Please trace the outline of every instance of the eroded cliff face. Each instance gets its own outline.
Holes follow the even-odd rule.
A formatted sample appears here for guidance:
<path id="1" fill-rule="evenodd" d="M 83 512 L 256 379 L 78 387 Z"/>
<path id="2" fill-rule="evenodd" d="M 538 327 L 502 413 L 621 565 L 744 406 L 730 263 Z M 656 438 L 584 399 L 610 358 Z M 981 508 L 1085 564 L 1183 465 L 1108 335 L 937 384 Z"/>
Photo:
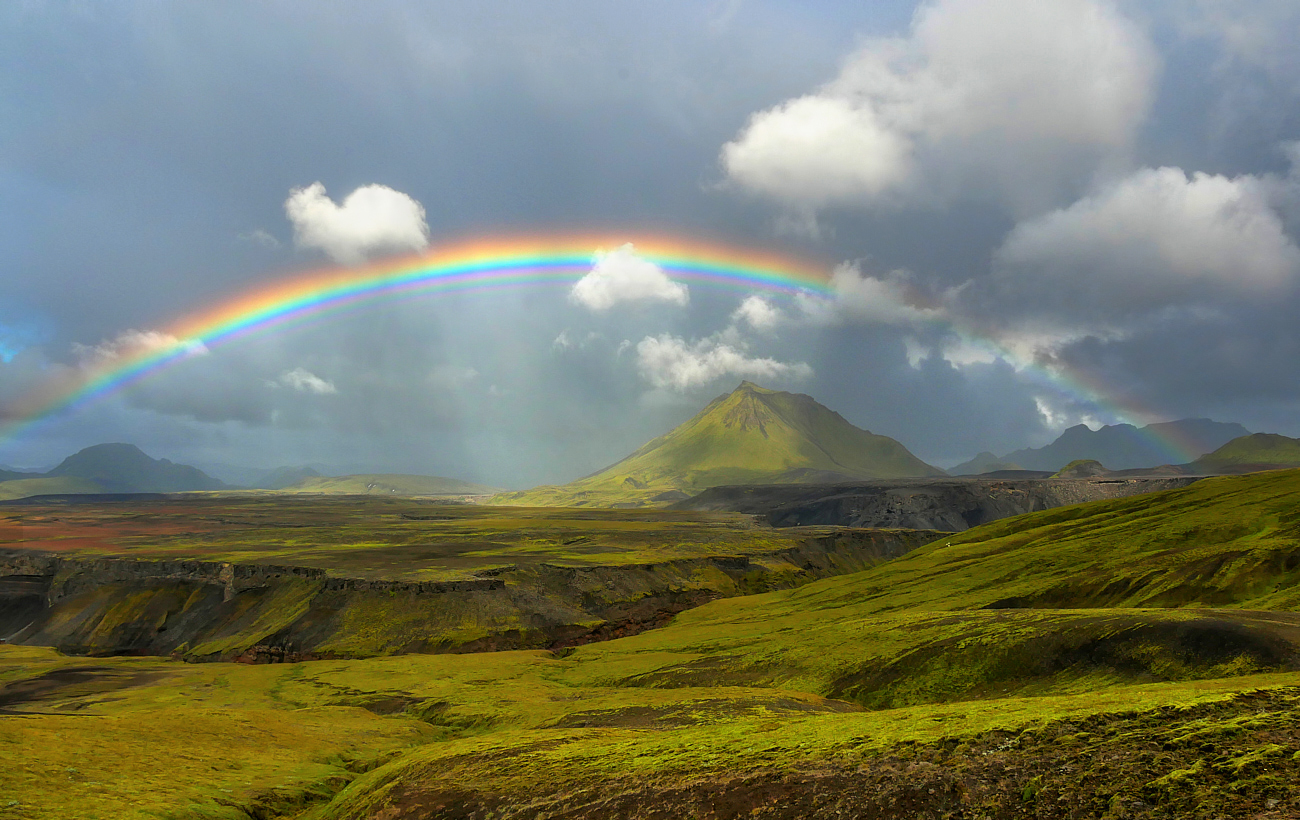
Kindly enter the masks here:
<path id="1" fill-rule="evenodd" d="M 723 555 L 657 563 L 609 566 L 566 566 L 544 563 L 484 570 L 467 579 L 409 582 L 334 577 L 315 567 L 69 557 L 33 551 L 0 550 L 0 637 L 13 643 L 56 646 L 71 653 L 175 655 L 190 660 L 283 661 L 333 656 L 359 657 L 406 652 L 457 652 L 568 646 L 627 635 L 664 624 L 676 613 L 717 598 L 792 587 L 817 579 L 866 569 L 942 536 L 942 532 L 810 528 L 791 548 L 755 555 Z"/>
<path id="2" fill-rule="evenodd" d="M 753 485 L 713 487 L 686 501 L 674 504 L 672 509 L 703 511 L 731 511 L 758 515 L 775 527 L 818 525 L 925 529 L 959 531 L 1003 518 L 1079 503 L 1123 497 L 1188 486 L 1199 477 L 994 480 L 973 478 L 880 481 L 845 484 L 803 485 Z"/>

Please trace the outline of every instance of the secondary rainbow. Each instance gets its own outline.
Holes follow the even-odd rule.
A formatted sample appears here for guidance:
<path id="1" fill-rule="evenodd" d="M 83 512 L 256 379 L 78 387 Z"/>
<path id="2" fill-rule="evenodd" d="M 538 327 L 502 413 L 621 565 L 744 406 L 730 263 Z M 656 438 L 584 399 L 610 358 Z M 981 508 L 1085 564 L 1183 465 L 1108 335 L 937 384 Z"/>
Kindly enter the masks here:
<path id="1" fill-rule="evenodd" d="M 201 350 L 210 350 L 256 334 L 289 327 L 377 301 L 443 293 L 545 285 L 570 285 L 591 271 L 595 255 L 631 243 L 639 257 L 655 263 L 676 281 L 723 289 L 833 299 L 828 266 L 774 252 L 678 238 L 573 236 L 490 239 L 446 245 L 427 253 L 385 259 L 359 266 L 327 268 L 291 275 L 247 291 L 212 308 L 193 313 L 163 330 L 157 338 L 167 340 L 114 358 L 100 366 L 66 371 L 10 406 L 3 438 L 11 438 L 40 420 L 82 408 Z M 1142 413 L 1134 408 L 1125 409 L 1097 385 L 1086 384 L 1071 374 L 1024 359 L 986 335 L 975 338 L 999 356 L 1051 386 L 1122 417 Z M 1196 457 L 1180 442 L 1154 435 L 1150 436 L 1173 456 L 1186 461 Z"/>

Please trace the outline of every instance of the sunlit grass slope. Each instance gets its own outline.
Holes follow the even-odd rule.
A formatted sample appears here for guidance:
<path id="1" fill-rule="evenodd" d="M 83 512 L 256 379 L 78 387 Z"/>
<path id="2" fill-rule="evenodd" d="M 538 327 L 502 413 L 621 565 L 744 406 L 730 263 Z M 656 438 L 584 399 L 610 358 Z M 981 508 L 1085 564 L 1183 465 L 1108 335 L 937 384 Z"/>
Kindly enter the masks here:
<path id="1" fill-rule="evenodd" d="M 0 482 L 0 500 L 18 499 L 37 495 L 56 494 L 91 494 L 104 492 L 104 488 L 91 479 L 66 476 L 50 477 L 41 476 L 36 478 L 16 479 Z"/>
<path id="2" fill-rule="evenodd" d="M 769 390 L 745 381 L 734 392 L 714 400 L 696 416 L 664 436 L 651 441 L 621 461 L 596 474 L 562 486 L 498 495 L 492 502 L 543 505 L 598 505 L 646 503 L 676 500 L 706 488 L 725 484 L 829 482 L 862 479 L 940 476 L 945 473 L 919 460 L 896 440 L 859 429 L 809 396 Z"/>
<path id="3" fill-rule="evenodd" d="M 982 696 L 1008 689 L 1081 688 L 1120 680 L 1195 677 L 1288 667 L 1300 640 L 1300 470 L 1209 479 L 1179 490 L 1062 508 L 995 522 L 930 544 L 874 569 L 817 582 L 796 590 L 722 601 L 680 615 L 669 627 L 608 646 L 587 647 L 585 658 L 618 651 L 620 668 L 637 669 L 622 680 L 650 685 L 687 685 L 706 679 L 722 682 L 768 682 L 879 705 Z"/>
<path id="4" fill-rule="evenodd" d="M 1300 467 L 1300 440 L 1276 434 L 1259 433 L 1236 438 L 1211 453 L 1203 456 L 1191 465 L 1195 469 L 1211 471 L 1253 466 Z"/>

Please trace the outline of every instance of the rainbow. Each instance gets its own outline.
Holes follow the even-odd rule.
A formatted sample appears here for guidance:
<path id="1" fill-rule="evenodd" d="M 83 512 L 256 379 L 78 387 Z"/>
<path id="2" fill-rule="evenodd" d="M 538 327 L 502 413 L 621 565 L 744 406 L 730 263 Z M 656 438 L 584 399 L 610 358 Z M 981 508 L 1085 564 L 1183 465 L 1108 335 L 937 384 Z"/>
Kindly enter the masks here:
<path id="1" fill-rule="evenodd" d="M 298 273 L 251 289 L 210 308 L 193 313 L 150 337 L 150 342 L 94 365 L 67 369 L 5 409 L 9 419 L 0 439 L 10 439 L 42 420 L 77 411 L 190 356 L 253 336 L 305 323 L 378 301 L 424 295 L 530 286 L 571 285 L 591 270 L 595 253 L 632 243 L 638 256 L 658 265 L 675 281 L 733 290 L 827 299 L 834 298 L 826 266 L 779 253 L 678 238 L 573 236 L 488 239 L 445 245 L 426 253 L 384 259 L 356 267 L 333 267 Z M 1098 385 L 1089 385 L 1059 369 L 1046 367 L 1008 350 L 987 335 L 975 335 L 975 341 L 1050 386 L 1122 416 L 1133 415 L 1116 405 Z M 1176 458 L 1186 462 L 1197 456 L 1178 441 L 1154 436 L 1155 441 Z"/>

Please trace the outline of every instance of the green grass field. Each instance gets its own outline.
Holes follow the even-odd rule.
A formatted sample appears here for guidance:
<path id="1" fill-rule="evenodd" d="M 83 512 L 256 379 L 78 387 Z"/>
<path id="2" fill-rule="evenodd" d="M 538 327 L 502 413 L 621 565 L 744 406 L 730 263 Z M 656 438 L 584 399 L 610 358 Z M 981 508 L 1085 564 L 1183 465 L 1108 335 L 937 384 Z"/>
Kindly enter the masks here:
<path id="1" fill-rule="evenodd" d="M 587 510 L 480 506 L 411 498 L 193 493 L 161 501 L 97 504 L 53 504 L 0 507 L 0 547 L 47 550 L 72 555 L 286 564 L 322 568 L 337 576 L 397 580 L 444 580 L 464 577 L 484 568 L 543 562 L 580 566 L 639 564 L 711 555 L 768 553 L 792 545 L 807 532 L 754 527 L 750 516 L 727 513 L 700 513 L 653 510 Z"/>
<path id="2" fill-rule="evenodd" d="M 927 816 L 1288 817 L 1300 812 L 1300 590 L 1300 470 L 1208 479 L 1180 490 L 1063 508 L 997 522 L 940 540 L 874 568 L 784 591 L 725 599 L 682 613 L 662 629 L 573 649 L 341 660 L 255 667 L 131 658 L 83 659 L 23 647 L 0 647 L 0 752 L 21 764 L 0 769 L 0 817 L 298 817 L 302 820 L 440 817 L 740 817 Z"/>

